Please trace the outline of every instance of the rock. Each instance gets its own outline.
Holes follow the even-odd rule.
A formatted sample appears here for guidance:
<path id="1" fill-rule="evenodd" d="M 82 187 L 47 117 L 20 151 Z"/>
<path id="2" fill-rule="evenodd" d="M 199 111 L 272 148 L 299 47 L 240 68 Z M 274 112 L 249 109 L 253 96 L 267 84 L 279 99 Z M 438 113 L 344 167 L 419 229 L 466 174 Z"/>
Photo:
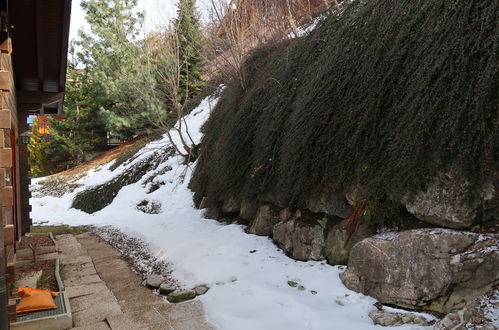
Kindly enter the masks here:
<path id="1" fill-rule="evenodd" d="M 207 208 L 210 203 L 208 202 L 210 202 L 208 197 L 204 196 L 203 198 L 202 196 L 201 202 L 199 204 L 198 209 L 202 209 Z"/>
<path id="2" fill-rule="evenodd" d="M 306 202 L 306 206 L 309 211 L 316 213 L 325 213 L 332 216 L 337 216 L 342 218 L 346 218 L 351 211 L 351 206 L 347 202 L 344 195 L 333 191 L 329 189 L 324 189 L 318 192 L 312 193 L 310 197 Z"/>
<path id="3" fill-rule="evenodd" d="M 300 285 L 296 288 L 300 291 L 305 291 L 306 289 L 304 286 Z"/>
<path id="4" fill-rule="evenodd" d="M 443 319 L 436 323 L 433 329 L 436 330 L 449 330 L 453 329 L 458 330 L 476 329 L 487 330 L 494 330 L 499 328 L 499 290 L 494 290 L 471 301 L 462 309 L 456 312 L 447 314 Z"/>
<path id="5" fill-rule="evenodd" d="M 316 295 L 318 292 L 315 290 L 310 290 L 310 292 L 312 295 Z"/>
<path id="6" fill-rule="evenodd" d="M 243 219 L 250 221 L 253 219 L 259 207 L 259 203 L 253 200 L 243 200 L 240 207 L 240 217 Z"/>
<path id="7" fill-rule="evenodd" d="M 433 179 L 425 191 L 421 191 L 414 196 L 406 195 L 402 200 L 408 211 L 418 218 L 422 220 L 439 226 L 451 228 L 467 228 L 477 223 L 489 220 L 491 214 L 497 214 L 497 202 L 491 202 L 498 199 L 497 192 L 492 183 L 487 184 L 482 187 L 482 192 L 473 202 L 469 202 L 468 198 L 471 187 L 470 183 L 466 181 L 454 171 L 449 172 Z M 492 204 L 493 210 L 489 210 L 488 204 Z"/>
<path id="8" fill-rule="evenodd" d="M 324 246 L 324 231 L 327 221 L 325 217 L 320 218 L 319 215 L 308 212 L 303 212 L 298 209 L 291 221 L 281 222 L 275 225 L 273 229 L 273 240 L 289 255 L 293 258 L 299 260 L 320 260 Z"/>
<path id="9" fill-rule="evenodd" d="M 157 275 L 149 275 L 146 280 L 146 283 L 145 283 L 147 287 L 155 289 L 158 289 L 163 282 L 163 278 L 161 276 Z"/>
<path id="10" fill-rule="evenodd" d="M 298 283 L 294 281 L 289 281 L 287 282 L 290 287 L 294 287 L 293 288 L 298 286 Z"/>
<path id="11" fill-rule="evenodd" d="M 279 221 L 278 213 L 274 206 L 270 204 L 266 204 L 259 207 L 257 212 L 255 216 L 251 222 L 248 228 L 248 233 L 250 233 L 262 236 L 271 236 L 274 225 L 278 223 Z"/>
<path id="12" fill-rule="evenodd" d="M 202 295 L 204 295 L 207 291 L 208 293 L 209 288 L 208 287 L 204 285 L 199 285 L 201 286 L 197 286 L 194 288 L 194 292 L 195 291 L 197 296 Z"/>
<path id="13" fill-rule="evenodd" d="M 390 236 L 377 236 L 365 239 L 355 245 L 350 253 L 347 270 L 341 276 L 343 283 L 350 289 L 374 297 L 384 304 L 392 304 L 407 308 L 428 310 L 443 313 L 448 313 L 463 307 L 466 303 L 489 290 L 499 282 L 499 250 L 498 246 L 499 234 L 479 234 L 441 229 L 420 229 L 406 231 Z"/>
<path id="14" fill-rule="evenodd" d="M 329 263 L 333 265 L 347 265 L 349 255 L 351 250 L 355 244 L 364 239 L 373 236 L 375 233 L 375 226 L 361 221 L 358 228 L 347 241 L 347 236 L 346 232 L 347 220 L 343 220 L 330 229 L 325 242 L 324 251 L 326 257 Z"/>
<path id="15" fill-rule="evenodd" d="M 292 235 L 292 246 L 293 244 L 292 256 L 294 259 L 306 261 L 307 260 L 320 260 L 324 246 L 324 233 L 325 221 L 313 225 L 302 223 L 297 218 L 295 229 Z"/>
<path id="16" fill-rule="evenodd" d="M 295 223 L 293 220 L 286 222 L 281 222 L 275 225 L 273 229 L 273 239 L 278 245 L 282 249 L 289 255 L 291 255 L 293 247 L 292 236 L 293 230 L 294 232 Z"/>
<path id="17" fill-rule="evenodd" d="M 280 221 L 284 222 L 288 221 L 292 217 L 293 213 L 290 208 L 285 208 L 279 211 L 279 215 Z"/>
<path id="18" fill-rule="evenodd" d="M 194 299 L 196 296 L 196 291 L 194 290 L 188 290 L 184 291 L 170 293 L 167 297 L 167 300 L 171 303 L 178 303 L 189 300 Z"/>
<path id="19" fill-rule="evenodd" d="M 414 324 L 422 326 L 429 326 L 433 324 L 435 320 L 429 320 L 423 316 L 412 313 L 403 313 L 382 311 L 374 310 L 369 313 L 369 316 L 373 321 L 375 325 L 388 326 L 398 326 L 406 324 Z"/>
<path id="20" fill-rule="evenodd" d="M 176 289 L 175 287 L 167 283 L 162 283 L 159 287 L 159 293 L 162 295 L 167 295 L 175 291 Z"/>
<path id="21" fill-rule="evenodd" d="M 224 201 L 222 208 L 222 211 L 225 213 L 236 213 L 240 212 L 240 203 L 235 200 L 236 199 L 230 198 L 228 200 Z"/>

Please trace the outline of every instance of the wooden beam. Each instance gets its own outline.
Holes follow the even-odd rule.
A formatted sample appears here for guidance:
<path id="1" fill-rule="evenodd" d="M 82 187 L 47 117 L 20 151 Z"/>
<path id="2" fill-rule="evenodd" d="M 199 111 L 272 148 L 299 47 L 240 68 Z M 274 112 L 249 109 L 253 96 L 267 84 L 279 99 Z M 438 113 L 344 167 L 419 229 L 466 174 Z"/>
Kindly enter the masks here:
<path id="1" fill-rule="evenodd" d="M 12 207 L 8 206 L 6 206 L 1 208 L 2 215 L 3 221 L 3 226 L 10 224 L 13 224 L 13 216 Z"/>
<path id="2" fill-rule="evenodd" d="M 4 226 L 4 244 L 7 245 L 13 245 L 15 244 L 14 233 L 14 226 L 13 224 L 9 224 L 9 225 Z"/>
<path id="3" fill-rule="evenodd" d="M 11 38 L 9 38 L 9 35 L 7 31 L 1 31 L 0 34 L 0 52 L 3 53 L 11 54 L 12 52 L 12 45 Z"/>
<path id="4" fill-rule="evenodd" d="M 11 127 L 11 111 L 9 110 L 0 110 L 0 129 L 10 129 Z"/>
<path id="5" fill-rule="evenodd" d="M 4 149 L 0 149 L 0 167 L 12 167 L 12 153 L 11 148 L 2 148 Z"/>
<path id="6" fill-rule="evenodd" d="M 37 52 L 36 50 L 37 56 L 37 67 L 39 86 L 39 90 L 43 90 L 44 88 L 43 84 L 44 80 L 44 50 L 43 43 L 44 45 L 43 38 L 44 33 L 43 14 L 43 6 L 41 0 L 35 0 L 36 4 L 36 38 Z"/>
<path id="7" fill-rule="evenodd" d="M 0 90 L 10 91 L 11 85 L 10 72 L 6 71 L 0 71 Z"/>
<path id="8" fill-rule="evenodd" d="M 64 1 L 64 6 L 62 20 L 61 48 L 60 55 L 60 63 L 59 68 L 60 72 L 59 79 L 59 90 L 65 90 L 65 86 L 67 69 L 67 64 L 69 40 L 70 21 L 71 11 L 71 1 Z"/>
<path id="9" fill-rule="evenodd" d="M 16 95 L 18 103 L 22 103 L 39 104 L 47 105 L 62 101 L 64 96 L 64 92 L 51 92 L 29 91 L 17 91 Z"/>
<path id="10" fill-rule="evenodd" d="M 7 267 L 13 266 L 14 268 L 15 266 L 15 261 L 16 257 L 14 247 L 13 245 L 6 245 L 4 254 L 5 252 Z M 8 269 L 5 273 L 10 274 L 10 272 Z"/>
<path id="11" fill-rule="evenodd" d="M 4 138 L 5 138 L 4 130 L 2 129 L 0 129 L 0 148 L 4 148 L 5 146 L 5 142 Z"/>
<path id="12" fill-rule="evenodd" d="M 0 168 L 0 187 L 1 187 L 5 186 L 6 180 L 7 172 L 5 168 Z"/>
<path id="13" fill-rule="evenodd" d="M 2 202 L 2 206 L 12 206 L 13 204 L 13 187 L 11 186 L 6 186 L 8 187 L 3 187 L 1 190 Z"/>

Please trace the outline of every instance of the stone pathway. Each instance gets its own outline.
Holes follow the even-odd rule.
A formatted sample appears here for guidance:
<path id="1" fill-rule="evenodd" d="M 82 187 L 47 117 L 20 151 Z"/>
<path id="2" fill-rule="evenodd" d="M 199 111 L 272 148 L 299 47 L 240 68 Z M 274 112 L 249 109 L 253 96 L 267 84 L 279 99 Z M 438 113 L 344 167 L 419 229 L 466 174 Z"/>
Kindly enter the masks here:
<path id="1" fill-rule="evenodd" d="M 214 329 L 205 319 L 203 307 L 199 300 L 194 300 L 178 304 L 168 304 L 159 296 L 155 295 L 148 289 L 141 285 L 141 278 L 131 271 L 126 261 L 122 260 L 118 251 L 91 232 L 75 236 L 69 234 L 57 236 L 60 253 L 61 267 L 61 275 L 72 310 L 74 330 L 164 330 L 210 330 Z"/>

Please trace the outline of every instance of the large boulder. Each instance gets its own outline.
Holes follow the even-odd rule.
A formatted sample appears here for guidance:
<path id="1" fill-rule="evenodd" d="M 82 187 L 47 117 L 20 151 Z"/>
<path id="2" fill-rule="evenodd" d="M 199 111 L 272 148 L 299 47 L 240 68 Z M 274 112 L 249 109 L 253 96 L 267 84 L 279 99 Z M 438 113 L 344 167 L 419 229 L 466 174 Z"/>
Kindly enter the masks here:
<path id="1" fill-rule="evenodd" d="M 319 260 L 323 254 L 324 242 L 324 229 L 326 220 L 313 224 L 305 223 L 298 221 L 296 223 L 292 238 L 293 246 L 292 256 L 294 259 L 306 261 L 307 260 Z"/>
<path id="2" fill-rule="evenodd" d="M 324 253 L 329 263 L 333 265 L 343 265 L 347 264 L 348 258 L 351 250 L 355 244 L 366 238 L 373 236 L 375 233 L 376 229 L 374 225 L 366 222 L 361 221 L 357 230 L 347 239 L 347 220 L 342 220 L 330 229 L 325 242 Z"/>
<path id="3" fill-rule="evenodd" d="M 390 235 L 377 236 L 365 239 L 355 245 L 350 253 L 347 270 L 341 275 L 343 282 L 348 288 L 376 298 L 382 303 L 395 305 L 407 308 L 428 310 L 443 313 L 448 313 L 463 307 L 469 301 L 486 292 L 499 282 L 499 234 L 479 234 L 443 229 L 417 229 Z"/>
<path id="4" fill-rule="evenodd" d="M 327 218 L 323 216 L 318 216 L 309 212 L 304 212 L 299 209 L 289 221 L 282 221 L 275 225 L 273 229 L 273 240 L 289 255 L 293 258 L 299 260 L 319 260 L 323 254 L 324 244 L 324 231 L 327 222 Z"/>
<path id="5" fill-rule="evenodd" d="M 467 181 L 455 171 L 450 171 L 433 179 L 425 191 L 421 191 L 413 196 L 407 194 L 402 200 L 408 211 L 418 218 L 429 223 L 444 227 L 453 228 L 467 228 L 477 223 L 486 221 L 493 216 L 498 216 L 499 195 L 492 181 L 482 186 L 479 194 L 475 194 L 474 200 L 469 199 L 471 184 Z"/>
<path id="6" fill-rule="evenodd" d="M 279 221 L 278 209 L 270 204 L 266 204 L 259 207 L 247 230 L 249 233 L 258 235 L 263 236 L 271 236 L 273 228 Z"/>

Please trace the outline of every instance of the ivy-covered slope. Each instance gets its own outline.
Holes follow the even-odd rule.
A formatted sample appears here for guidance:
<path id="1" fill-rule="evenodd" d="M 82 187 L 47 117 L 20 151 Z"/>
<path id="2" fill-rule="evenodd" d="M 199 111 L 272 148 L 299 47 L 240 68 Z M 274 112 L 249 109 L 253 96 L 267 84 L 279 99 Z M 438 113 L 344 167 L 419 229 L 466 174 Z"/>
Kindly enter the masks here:
<path id="1" fill-rule="evenodd" d="M 497 173 L 498 161 L 498 35 L 497 24 L 499 3 L 495 0 L 404 0 L 364 1 L 358 0 L 347 6 L 341 16 L 331 16 L 318 28 L 306 37 L 256 51 L 247 61 L 244 68 L 247 85 L 244 90 L 236 80 L 228 84 L 218 105 L 205 125 L 202 152 L 191 183 L 198 202 L 203 195 L 222 200 L 232 197 L 247 198 L 272 195 L 287 203 L 302 201 L 317 185 L 327 185 L 343 192 L 361 184 L 371 196 L 399 199 L 405 194 L 423 189 L 432 177 L 450 170 L 457 171 L 471 183 L 470 196 L 476 195 L 474 190 Z"/>

